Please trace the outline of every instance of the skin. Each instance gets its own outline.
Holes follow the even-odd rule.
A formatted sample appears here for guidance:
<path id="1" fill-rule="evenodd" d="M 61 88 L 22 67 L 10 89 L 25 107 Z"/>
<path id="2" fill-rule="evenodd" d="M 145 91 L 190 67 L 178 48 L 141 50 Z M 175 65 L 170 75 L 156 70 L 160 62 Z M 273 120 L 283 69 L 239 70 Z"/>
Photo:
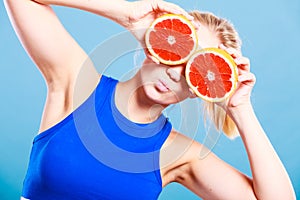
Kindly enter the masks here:
<path id="1" fill-rule="evenodd" d="M 118 23 L 130 31 L 143 46 L 145 32 L 140 28 L 146 28 L 157 16 L 167 12 L 186 15 L 191 21 L 192 19 L 186 12 L 176 5 L 158 0 L 144 0 L 130 3 L 122 0 L 102 1 L 91 1 L 79 0 L 75 1 L 63 0 L 59 1 L 51 0 L 4 0 L 11 20 L 17 34 L 26 51 L 38 67 L 43 75 L 48 88 L 44 111 L 40 127 L 40 133 L 56 124 L 78 107 L 88 97 L 98 84 L 101 77 L 83 50 L 64 28 L 49 5 L 52 4 L 73 7 L 97 14 L 108 18 Z M 255 77 L 250 71 L 250 63 L 248 58 L 242 56 L 241 52 L 226 48 L 220 43 L 217 37 L 204 26 L 193 21 L 200 38 L 205 38 L 200 45 L 204 47 L 218 47 L 226 50 L 233 56 L 238 66 L 239 76 L 238 88 L 227 103 L 218 103 L 236 123 L 247 152 L 253 178 L 248 177 L 220 159 L 215 154 L 211 153 L 203 159 L 199 159 L 198 154 L 204 146 L 173 129 L 161 149 L 161 172 L 163 187 L 172 182 L 177 182 L 187 187 L 193 192 L 204 199 L 271 199 L 296 199 L 290 180 L 285 169 L 256 117 L 250 101 L 251 92 L 255 82 Z M 134 122 L 145 123 L 155 120 L 168 105 L 177 103 L 189 97 L 195 97 L 190 91 L 182 75 L 185 66 L 170 67 L 152 61 L 151 56 L 147 55 L 148 57 L 139 71 L 131 80 L 117 84 L 116 92 L 116 106 L 123 115 Z M 79 96 L 74 93 L 75 86 L 79 86 Z"/>

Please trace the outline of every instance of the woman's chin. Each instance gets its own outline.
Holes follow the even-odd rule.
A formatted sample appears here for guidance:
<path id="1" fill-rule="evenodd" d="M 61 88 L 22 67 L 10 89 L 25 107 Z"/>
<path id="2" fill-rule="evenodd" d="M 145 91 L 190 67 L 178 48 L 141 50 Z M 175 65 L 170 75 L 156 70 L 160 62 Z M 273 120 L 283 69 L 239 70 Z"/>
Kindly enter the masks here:
<path id="1" fill-rule="evenodd" d="M 146 85 L 148 86 L 144 86 L 144 91 L 147 98 L 151 101 L 153 101 L 154 104 L 166 104 L 166 102 L 164 102 L 164 97 L 167 92 L 168 91 L 161 91 L 154 86 L 152 85 Z"/>
<path id="2" fill-rule="evenodd" d="M 162 90 L 162 89 L 152 85 L 153 86 L 147 85 L 149 86 L 144 86 L 144 90 L 146 95 L 149 100 L 153 101 L 154 104 L 167 105 L 168 105 L 180 102 L 182 100 L 180 100 L 181 98 L 171 91 L 169 90 Z"/>

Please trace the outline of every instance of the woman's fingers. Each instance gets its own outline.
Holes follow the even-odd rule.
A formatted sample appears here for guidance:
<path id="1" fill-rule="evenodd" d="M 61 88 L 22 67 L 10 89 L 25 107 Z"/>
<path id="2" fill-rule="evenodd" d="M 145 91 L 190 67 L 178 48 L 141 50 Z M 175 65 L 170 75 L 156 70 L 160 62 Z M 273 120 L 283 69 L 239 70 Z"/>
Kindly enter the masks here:
<path id="1" fill-rule="evenodd" d="M 229 48 L 224 46 L 222 43 L 219 47 L 220 48 L 224 50 L 229 54 L 231 55 L 235 62 L 238 68 L 239 72 L 239 74 L 241 74 L 245 73 L 250 72 L 250 61 L 247 57 L 243 57 L 241 51 L 235 49 L 230 47 Z"/>
<path id="2" fill-rule="evenodd" d="M 247 57 L 238 57 L 234 59 L 235 63 L 239 66 L 239 65 L 243 66 L 247 66 L 247 69 L 249 69 L 248 71 L 250 71 L 250 61 Z"/>
<path id="3" fill-rule="evenodd" d="M 182 8 L 179 6 L 173 3 L 168 2 L 160 0 L 150 0 L 151 2 L 153 11 L 159 11 L 161 14 L 170 13 L 181 15 L 185 16 L 188 20 L 190 20 L 193 25 L 197 31 L 198 27 L 199 29 L 199 24 L 194 21 L 194 17 L 192 16 Z"/>
<path id="4" fill-rule="evenodd" d="M 231 97 L 228 105 L 232 107 L 234 107 L 242 104 L 249 101 L 250 99 L 251 92 L 254 85 L 255 85 L 256 79 L 254 74 L 250 72 L 250 61 L 247 57 L 243 57 L 241 51 L 231 48 L 226 47 L 222 44 L 218 46 L 220 47 L 219 48 L 224 50 L 229 54 L 231 55 L 238 68 L 238 85 L 237 89 Z"/>
<path id="5" fill-rule="evenodd" d="M 157 11 L 170 13 L 182 15 L 186 17 L 188 19 L 192 21 L 194 19 L 193 16 L 189 15 L 184 9 L 177 5 L 172 3 L 160 0 L 148 0 L 146 1 L 150 1 L 151 5 L 152 5 L 153 11 Z"/>
<path id="6" fill-rule="evenodd" d="M 239 74 L 241 74 L 246 72 L 250 72 L 250 60 L 246 57 L 237 57 L 239 58 L 235 58 L 234 60 L 238 68 L 239 72 Z"/>
<path id="7" fill-rule="evenodd" d="M 133 34 L 139 41 L 144 42 L 141 40 L 143 40 L 145 32 L 152 22 L 158 17 L 164 14 L 169 13 L 179 14 L 184 16 L 188 19 L 188 21 L 189 19 L 196 29 L 198 29 L 199 25 L 193 21 L 194 18 L 190 15 L 183 9 L 179 6 L 175 4 L 168 2 L 160 0 L 142 0 L 144 1 L 140 1 L 128 2 L 128 14 L 129 12 L 128 20 L 122 24 L 125 27 L 132 32 L 133 32 Z"/>
<path id="8" fill-rule="evenodd" d="M 252 85 L 253 87 L 256 81 L 256 78 L 254 74 L 249 72 L 247 73 L 245 73 L 238 76 L 238 81 L 242 84 L 244 84 L 252 87 Z"/>
<path id="9" fill-rule="evenodd" d="M 224 50 L 234 58 L 234 59 L 242 56 L 241 51 L 235 49 L 231 47 L 225 47 L 222 43 L 221 45 L 220 43 L 219 48 Z"/>
<path id="10" fill-rule="evenodd" d="M 161 0 L 145 0 L 141 1 L 136 1 L 131 3 L 133 6 L 134 4 L 134 11 L 131 16 L 132 20 L 138 20 L 143 17 L 147 15 L 152 12 L 154 12 L 158 15 L 156 17 L 161 15 L 163 14 L 170 13 L 182 15 L 186 17 L 188 19 L 192 21 L 194 19 L 193 16 L 189 15 L 184 9 L 177 5 L 173 3 L 168 2 Z"/>

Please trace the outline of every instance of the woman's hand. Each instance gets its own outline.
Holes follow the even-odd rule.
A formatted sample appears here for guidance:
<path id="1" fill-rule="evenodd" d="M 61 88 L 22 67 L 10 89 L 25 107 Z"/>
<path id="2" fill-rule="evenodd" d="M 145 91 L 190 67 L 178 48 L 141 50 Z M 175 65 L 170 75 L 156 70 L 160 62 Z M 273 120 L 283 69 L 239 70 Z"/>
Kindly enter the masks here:
<path id="1" fill-rule="evenodd" d="M 145 33 L 147 29 L 154 20 L 158 17 L 164 14 L 169 13 L 184 15 L 188 19 L 192 21 L 193 17 L 188 14 L 184 9 L 175 4 L 160 0 L 141 0 L 143 1 L 127 2 L 125 8 L 128 15 L 127 17 L 123 18 L 122 17 L 123 21 L 117 22 L 120 24 L 131 32 L 140 43 L 141 43 L 142 47 L 145 47 L 145 43 L 144 39 Z"/>
<path id="2" fill-rule="evenodd" d="M 232 48 L 227 48 L 223 46 L 225 45 L 220 45 L 220 48 L 226 51 L 233 57 L 236 64 L 237 64 L 238 70 L 238 81 L 236 90 L 226 103 L 221 103 L 221 105 L 225 110 L 230 112 L 232 109 L 243 106 L 244 105 L 251 105 L 250 98 L 253 87 L 255 84 L 256 79 L 254 74 L 250 72 L 250 60 L 242 55 L 241 52 L 236 50 Z"/>

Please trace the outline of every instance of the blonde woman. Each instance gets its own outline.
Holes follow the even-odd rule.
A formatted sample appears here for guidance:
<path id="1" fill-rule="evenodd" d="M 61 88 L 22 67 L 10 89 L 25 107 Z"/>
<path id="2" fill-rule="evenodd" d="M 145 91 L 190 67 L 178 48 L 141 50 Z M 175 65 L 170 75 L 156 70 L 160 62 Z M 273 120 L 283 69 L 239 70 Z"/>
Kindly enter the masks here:
<path id="1" fill-rule="evenodd" d="M 295 195 L 289 178 L 285 169 L 269 141 L 254 113 L 250 100 L 251 91 L 255 83 L 255 77 L 250 71 L 249 60 L 241 55 L 239 37 L 230 23 L 213 15 L 194 11 L 189 14 L 176 5 L 162 1 L 149 0 L 130 2 L 119 0 L 78 0 L 74 1 L 64 0 L 5 0 L 5 4 L 16 32 L 22 44 L 43 75 L 48 86 L 47 97 L 39 133 L 34 139 L 28 170 L 23 186 L 22 199 L 44 199 L 157 199 L 163 187 L 172 182 L 179 182 L 203 199 L 248 199 L 261 199 L 265 200 L 284 199 L 295 200 Z M 252 178 L 248 177 L 221 160 L 212 152 L 203 159 L 199 159 L 199 152 L 204 146 L 173 129 L 169 121 L 161 114 L 165 107 L 195 96 L 190 91 L 183 76 L 184 64 L 173 68 L 154 62 L 147 57 L 140 69 L 132 79 L 121 82 L 98 73 L 87 55 L 63 27 L 50 5 L 61 5 L 85 10 L 110 19 L 131 31 L 134 36 L 144 45 L 143 39 L 145 32 L 140 29 L 147 26 L 158 16 L 166 12 L 184 15 L 196 25 L 201 47 L 216 47 L 225 49 L 234 57 L 239 69 L 238 88 L 228 101 L 217 105 L 211 104 L 206 107 L 219 128 L 223 128 L 228 135 L 238 131 L 245 145 L 252 172 Z M 218 118 L 226 116 L 225 127 L 218 125 Z M 74 100 L 75 87 L 80 87 L 80 95 Z"/>

